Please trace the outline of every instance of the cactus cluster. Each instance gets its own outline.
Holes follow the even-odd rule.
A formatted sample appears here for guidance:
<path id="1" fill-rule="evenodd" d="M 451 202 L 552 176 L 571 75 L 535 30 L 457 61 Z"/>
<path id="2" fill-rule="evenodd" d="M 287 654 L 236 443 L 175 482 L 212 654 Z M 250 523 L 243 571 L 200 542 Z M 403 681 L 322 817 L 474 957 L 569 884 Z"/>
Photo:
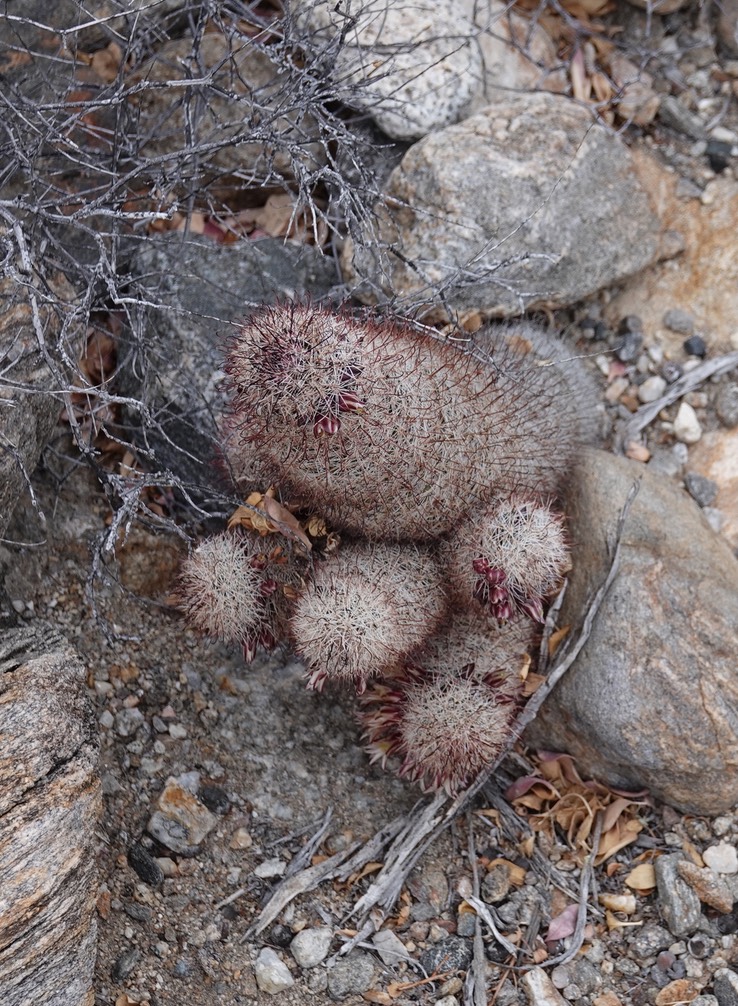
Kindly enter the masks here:
<path id="1" fill-rule="evenodd" d="M 545 605 L 569 565 L 564 519 L 557 508 L 562 486 L 583 444 L 591 437 L 593 395 L 578 361 L 565 359 L 557 342 L 526 322 L 486 328 L 462 344 L 399 321 L 298 303 L 262 308 L 243 323 L 229 350 L 230 412 L 223 420 L 223 454 L 240 492 L 269 488 L 299 532 L 288 549 L 272 541 L 290 532 L 280 520 L 239 527 L 203 542 L 185 563 L 178 588 L 182 607 L 196 631 L 241 644 L 248 660 L 256 648 L 287 636 L 306 666 L 308 687 L 321 690 L 331 682 L 356 689 L 368 751 L 423 786 L 455 792 L 495 757 L 506 740 L 522 694 L 522 669 L 529 664 Z"/>

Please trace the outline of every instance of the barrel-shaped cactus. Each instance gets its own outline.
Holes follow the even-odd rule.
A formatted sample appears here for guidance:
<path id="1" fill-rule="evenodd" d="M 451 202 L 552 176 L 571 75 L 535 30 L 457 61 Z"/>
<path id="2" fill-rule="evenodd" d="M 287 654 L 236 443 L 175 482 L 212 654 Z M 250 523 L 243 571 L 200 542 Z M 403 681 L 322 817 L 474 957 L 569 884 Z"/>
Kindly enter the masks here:
<path id="1" fill-rule="evenodd" d="M 227 365 L 232 385 L 232 425 L 239 439 L 258 457 L 259 465 L 291 502 L 317 509 L 337 528 L 378 540 L 430 541 L 452 530 L 456 523 L 492 497 L 523 489 L 555 492 L 580 443 L 581 422 L 571 423 L 578 402 L 566 405 L 561 367 L 539 365 L 529 339 L 506 327 L 466 346 L 421 332 L 404 323 L 326 310 L 315 306 L 287 304 L 262 309 L 245 321 L 232 345 Z M 561 394 L 562 401 L 555 410 L 550 404 Z"/>
<path id="2" fill-rule="evenodd" d="M 183 563 L 176 592 L 178 603 L 190 625 L 199 633 L 210 638 L 241 645 L 246 662 L 252 661 L 258 646 L 273 648 L 285 634 L 286 622 L 301 576 L 289 552 L 272 537 L 265 538 L 236 529 L 205 539 Z"/>

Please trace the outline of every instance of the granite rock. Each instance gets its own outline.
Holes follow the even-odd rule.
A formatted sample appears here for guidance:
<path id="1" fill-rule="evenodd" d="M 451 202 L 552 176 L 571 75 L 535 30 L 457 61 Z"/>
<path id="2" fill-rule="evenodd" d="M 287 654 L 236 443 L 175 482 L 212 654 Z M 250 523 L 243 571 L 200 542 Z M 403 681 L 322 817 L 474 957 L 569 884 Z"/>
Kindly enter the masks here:
<path id="1" fill-rule="evenodd" d="M 609 568 L 608 543 L 612 540 L 623 503 L 634 481 L 642 479 L 623 534 L 619 573 L 603 603 L 582 652 L 547 701 L 528 733 L 529 741 L 547 749 L 568 751 L 578 759 L 581 770 L 622 788 L 647 787 L 655 797 L 682 810 L 699 814 L 718 814 L 731 808 L 738 798 L 738 749 L 735 743 L 738 696 L 735 655 L 738 645 L 738 564 L 726 543 L 714 534 L 694 502 L 685 493 L 638 464 L 600 452 L 589 452 L 569 486 L 569 517 L 574 540 L 572 573 L 559 624 L 579 625 L 588 602 L 605 577 Z"/>

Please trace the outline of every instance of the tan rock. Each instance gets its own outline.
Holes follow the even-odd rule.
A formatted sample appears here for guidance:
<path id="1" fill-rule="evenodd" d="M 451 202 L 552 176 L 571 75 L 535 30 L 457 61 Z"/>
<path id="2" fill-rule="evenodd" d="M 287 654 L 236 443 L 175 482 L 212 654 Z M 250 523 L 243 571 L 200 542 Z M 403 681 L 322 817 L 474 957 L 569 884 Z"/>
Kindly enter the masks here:
<path id="1" fill-rule="evenodd" d="M 701 868 L 688 861 L 682 861 L 677 864 L 677 870 L 682 879 L 686 881 L 702 902 L 724 914 L 730 913 L 733 905 L 733 897 L 730 888 L 711 870 L 707 868 Z"/>
<path id="2" fill-rule="evenodd" d="M 708 206 L 696 198 L 679 198 L 677 191 L 679 179 L 676 174 L 654 167 L 654 159 L 641 151 L 634 151 L 634 162 L 641 183 L 654 201 L 664 228 L 681 235 L 685 249 L 676 257 L 656 264 L 627 280 L 610 302 L 606 312 L 607 320 L 614 324 L 627 315 L 638 315 L 643 321 L 645 330 L 656 335 L 668 356 L 682 357 L 684 336 L 670 331 L 663 324 L 664 313 L 669 309 L 682 308 L 694 317 L 697 329 L 713 352 L 728 351 L 738 316 L 738 257 L 735 253 L 735 221 L 738 216 L 738 182 L 726 176 L 715 179 L 708 187 L 714 198 Z"/>
<path id="3" fill-rule="evenodd" d="M 669 983 L 657 993 L 655 1001 L 656 1006 L 682 1006 L 682 1004 L 690 1003 L 699 993 L 699 989 L 690 979 L 679 979 Z"/>
<path id="4" fill-rule="evenodd" d="M 738 549 L 738 428 L 729 430 L 720 430 L 704 434 L 700 442 L 690 453 L 690 469 L 714 481 L 718 487 L 718 494 L 714 506 L 725 516 L 721 531 L 733 549 Z"/>

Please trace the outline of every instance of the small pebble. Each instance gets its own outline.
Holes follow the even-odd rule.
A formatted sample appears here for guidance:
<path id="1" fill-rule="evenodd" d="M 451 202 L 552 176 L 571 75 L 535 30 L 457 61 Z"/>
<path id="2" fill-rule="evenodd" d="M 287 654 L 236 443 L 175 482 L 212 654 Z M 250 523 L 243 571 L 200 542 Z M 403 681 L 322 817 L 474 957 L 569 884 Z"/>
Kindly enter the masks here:
<path id="1" fill-rule="evenodd" d="M 352 951 L 346 957 L 339 960 L 328 972 L 328 991 L 333 999 L 340 1000 L 347 998 L 352 995 L 361 995 L 370 988 L 374 980 L 374 965 L 371 957 L 366 953 L 359 951 Z"/>
<path id="2" fill-rule="evenodd" d="M 629 362 L 635 360 L 640 353 L 643 343 L 643 334 L 639 331 L 627 331 L 619 340 L 615 348 L 615 356 L 622 362 Z"/>
<path id="3" fill-rule="evenodd" d="M 694 320 L 690 314 L 680 309 L 668 309 L 663 316 L 663 323 L 665 327 L 676 333 L 691 336 L 694 331 Z"/>
<path id="4" fill-rule="evenodd" d="M 712 822 L 712 831 L 716 836 L 721 837 L 729 833 L 733 825 L 733 819 L 728 816 L 721 816 L 716 818 Z"/>
<path id="5" fill-rule="evenodd" d="M 277 994 L 294 985 L 294 979 L 285 964 L 272 948 L 263 948 L 260 952 L 254 966 L 254 970 L 257 984 L 260 990 L 270 994 Z"/>
<path id="6" fill-rule="evenodd" d="M 187 737 L 187 728 L 180 724 L 173 723 L 168 726 L 168 731 L 172 739 L 179 740 L 183 739 Z"/>
<path id="7" fill-rule="evenodd" d="M 703 338 L 698 335 L 693 335 L 684 341 L 683 348 L 686 354 L 694 357 L 705 358 L 707 351 L 707 346 Z"/>
<path id="8" fill-rule="evenodd" d="M 728 428 L 733 428 L 738 426 L 738 384 L 734 383 L 730 383 L 721 387 L 716 399 L 715 407 L 717 415 L 721 423 Z"/>
<path id="9" fill-rule="evenodd" d="M 669 384 L 673 383 L 683 375 L 683 368 L 678 363 L 668 360 L 663 363 L 661 369 L 661 373 L 663 377 Z"/>
<path id="10" fill-rule="evenodd" d="M 723 842 L 708 848 L 704 851 L 703 858 L 706 865 L 715 872 L 719 874 L 734 874 L 738 873 L 738 853 L 735 846 L 731 844 Z"/>
<path id="11" fill-rule="evenodd" d="M 215 826 L 219 820 L 193 795 L 192 787 L 197 790 L 200 776 L 196 773 L 187 773 L 176 779 L 170 777 L 156 802 L 154 811 L 147 825 L 148 832 L 158 841 L 173 852 L 186 856 L 195 855 L 202 841 Z"/>
<path id="12" fill-rule="evenodd" d="M 456 997 L 452 995 L 448 995 L 436 1000 L 436 1006 L 458 1006 L 458 1001 Z"/>
<path id="13" fill-rule="evenodd" d="M 667 384 L 665 378 L 655 375 L 646 379 L 643 383 L 638 386 L 638 398 L 643 404 L 651 403 L 662 397 L 665 392 Z"/>
<path id="14" fill-rule="evenodd" d="M 272 859 L 263 862 L 255 867 L 254 874 L 261 879 L 268 879 L 282 876 L 286 869 L 286 862 L 279 859 Z"/>
<path id="15" fill-rule="evenodd" d="M 123 737 L 134 736 L 144 722 L 144 717 L 140 710 L 136 708 L 124 708 L 115 714 L 115 729 L 118 736 Z"/>
<path id="16" fill-rule="evenodd" d="M 210 784 L 204 784 L 200 786 L 197 794 L 198 798 L 207 809 L 214 813 L 222 816 L 226 814 L 230 807 L 230 802 L 227 793 L 220 787 Z"/>
<path id="17" fill-rule="evenodd" d="M 252 846 L 253 842 L 252 836 L 246 828 L 240 827 L 235 830 L 229 844 L 229 848 L 233 850 L 241 850 L 249 848 Z"/>
<path id="18" fill-rule="evenodd" d="M 674 436 L 681 442 L 685 444 L 695 444 L 702 438 L 702 429 L 693 407 L 682 401 L 679 407 L 674 423 Z"/>
<path id="19" fill-rule="evenodd" d="M 448 972 L 467 969 L 472 959 L 472 946 L 470 940 L 454 936 L 449 936 L 444 940 L 430 947 L 422 952 L 419 959 L 420 966 L 429 974 L 435 971 Z"/>
<path id="20" fill-rule="evenodd" d="M 678 938 L 692 935 L 697 929 L 701 920 L 700 902 L 698 896 L 678 874 L 678 864 L 684 858 L 682 853 L 674 853 L 661 856 L 654 862 L 658 893 L 658 904 L 662 917 L 671 933 Z"/>
<path id="21" fill-rule="evenodd" d="M 684 477 L 684 483 L 687 490 L 700 507 L 710 506 L 715 501 L 718 491 L 718 487 L 715 482 L 697 473 L 689 472 Z"/>
<path id="22" fill-rule="evenodd" d="M 636 442 L 628 442 L 625 453 L 628 458 L 644 463 L 649 461 L 651 457 L 651 453 L 648 447 L 643 444 L 640 444 Z"/>
<path id="23" fill-rule="evenodd" d="M 307 928 L 295 935 L 290 944 L 290 950 L 297 963 L 304 969 L 314 968 L 323 961 L 328 954 L 333 937 L 333 930 L 329 927 L 318 927 L 316 928 Z"/>
<path id="24" fill-rule="evenodd" d="M 473 937 L 477 930 L 477 915 L 472 911 L 461 911 L 456 919 L 456 936 L 463 937 Z"/>
<path id="25" fill-rule="evenodd" d="M 630 951 L 635 960 L 641 962 L 654 958 L 658 952 L 667 948 L 673 939 L 666 928 L 654 922 L 648 922 L 633 935 L 630 944 Z"/>
<path id="26" fill-rule="evenodd" d="M 124 980 L 129 977 L 137 965 L 140 959 L 140 952 L 134 948 L 130 948 L 118 956 L 111 970 L 111 976 L 115 982 Z"/>
<path id="27" fill-rule="evenodd" d="M 128 850 L 127 859 L 130 866 L 144 883 L 152 887 L 158 887 L 164 880 L 164 873 L 160 865 L 140 843 L 136 843 Z"/>

